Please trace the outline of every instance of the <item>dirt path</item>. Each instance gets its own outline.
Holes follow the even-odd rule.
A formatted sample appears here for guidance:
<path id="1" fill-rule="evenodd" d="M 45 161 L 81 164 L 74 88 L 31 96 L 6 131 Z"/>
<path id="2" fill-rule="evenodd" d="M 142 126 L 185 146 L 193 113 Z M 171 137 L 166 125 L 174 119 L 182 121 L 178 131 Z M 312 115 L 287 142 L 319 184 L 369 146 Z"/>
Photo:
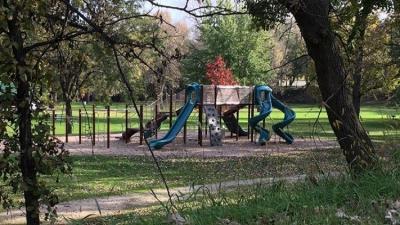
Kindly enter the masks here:
<path id="1" fill-rule="evenodd" d="M 83 218 L 88 215 L 99 216 L 113 215 L 128 212 L 134 209 L 158 204 L 158 202 L 150 192 L 137 193 L 121 196 L 113 196 L 98 198 L 94 198 L 78 200 L 61 203 L 57 205 L 57 211 L 60 219 L 60 223 L 62 223 L 62 218 L 71 218 L 76 219 Z M 182 187 L 170 189 L 173 195 L 178 194 L 184 198 L 195 190 L 206 188 L 212 192 L 216 192 L 222 189 L 227 190 L 236 188 L 241 186 L 258 185 L 270 185 L 276 182 L 284 181 L 290 183 L 300 181 L 306 179 L 306 175 L 299 175 L 297 176 L 291 176 L 275 178 L 264 178 L 241 180 L 236 180 L 219 183 L 201 185 L 197 185 L 193 187 Z M 9 211 L 9 212 L 0 213 L 0 224 L 25 224 L 24 210 L 23 208 Z M 154 191 L 160 201 L 168 201 L 168 196 L 165 189 L 155 189 Z M 329 175 L 332 176 L 337 176 L 336 172 Z"/>

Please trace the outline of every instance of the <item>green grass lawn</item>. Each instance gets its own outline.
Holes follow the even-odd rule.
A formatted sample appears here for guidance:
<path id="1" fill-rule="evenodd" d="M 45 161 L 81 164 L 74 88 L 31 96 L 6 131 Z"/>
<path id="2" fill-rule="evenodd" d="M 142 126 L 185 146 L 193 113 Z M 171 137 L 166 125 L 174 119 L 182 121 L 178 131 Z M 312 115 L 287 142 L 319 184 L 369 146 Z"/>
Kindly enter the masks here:
<path id="1" fill-rule="evenodd" d="M 290 224 L 369 224 L 373 225 L 388 224 L 394 224 L 384 219 L 388 209 L 393 209 L 395 203 L 400 197 L 400 151 L 396 150 L 396 156 L 385 162 L 383 168 L 376 170 L 355 178 L 347 176 L 335 177 L 328 177 L 320 180 L 310 179 L 292 184 L 280 183 L 270 186 L 242 187 L 230 192 L 223 191 L 210 195 L 197 195 L 187 200 L 176 203 L 179 212 L 191 225 L 252 224 L 256 225 L 271 224 L 283 225 Z M 167 224 L 166 210 L 159 206 L 152 206 L 146 208 L 136 209 L 132 212 L 113 216 L 109 216 L 73 221 L 73 224 L 91 224 L 96 225 L 105 224 L 109 225 L 116 224 Z M 400 211 L 398 207 L 396 212 Z"/>
<path id="2" fill-rule="evenodd" d="M 340 151 L 334 149 L 321 151 L 298 152 L 289 154 L 275 154 L 267 156 L 236 158 L 238 157 L 210 158 L 168 158 L 161 160 L 160 165 L 170 187 L 187 186 L 193 184 L 206 184 L 238 179 L 246 179 L 263 177 L 282 176 L 310 173 L 320 170 L 327 171 L 335 171 L 346 170 L 345 161 Z M 41 176 L 41 181 L 46 182 L 50 188 L 58 194 L 60 201 L 64 201 L 113 195 L 121 195 L 138 192 L 147 192 L 152 188 L 163 188 L 159 174 L 152 159 L 144 156 L 133 156 L 129 157 L 119 156 L 71 156 L 73 175 L 65 175 Z M 15 200 L 22 199 L 22 196 L 15 196 Z"/>
<path id="3" fill-rule="evenodd" d="M 377 140 L 381 140 L 389 138 L 396 138 L 400 137 L 400 109 L 381 105 L 368 105 L 361 108 L 361 121 L 373 139 Z M 334 137 L 333 132 L 328 121 L 326 113 L 324 109 L 320 113 L 320 107 L 313 105 L 295 104 L 291 104 L 290 107 L 295 111 L 297 116 L 295 121 L 288 128 L 294 136 L 303 137 L 317 136 L 326 137 Z M 125 129 L 125 104 L 115 104 L 111 105 L 110 126 L 111 133 L 122 133 Z M 104 105 L 96 105 L 95 125 L 96 133 L 99 134 L 106 133 L 106 114 Z M 93 129 L 92 105 L 89 104 L 86 106 L 88 114 L 82 109 L 82 131 L 83 135 L 91 133 Z M 283 114 L 275 109 L 266 120 L 266 127 L 270 129 L 272 125 L 283 118 Z M 78 111 L 83 105 L 75 103 L 73 106 L 73 135 L 78 134 Z M 139 127 L 139 123 L 138 116 L 130 106 L 128 116 L 129 118 L 128 127 Z M 187 123 L 189 129 L 197 129 L 198 119 L 198 112 L 196 109 L 192 114 Z M 248 109 L 245 108 L 240 111 L 240 118 L 239 122 L 245 130 L 248 126 Z M 65 135 L 65 119 L 58 119 L 55 123 L 56 127 L 55 131 L 57 135 Z M 153 118 L 154 108 L 144 108 L 144 123 Z M 58 105 L 56 108 L 56 115 L 64 115 L 62 106 Z M 168 118 L 162 125 L 161 130 L 169 130 Z M 176 118 L 177 117 L 173 117 L 173 122 Z"/>
<path id="4" fill-rule="evenodd" d="M 209 159 L 189 158 L 171 158 L 163 159 L 160 164 L 170 186 L 172 187 L 219 182 L 228 180 L 301 174 L 312 170 L 316 170 L 314 163 L 320 164 L 321 169 L 326 171 L 337 170 L 343 170 L 345 166 L 344 160 L 340 152 L 335 150 L 329 150 L 327 151 L 301 152 L 294 154 L 286 155 L 273 155 L 266 157 L 251 157 L 239 158 L 233 157 Z M 51 183 L 48 184 L 60 194 L 60 201 L 85 198 L 96 196 L 119 195 L 136 192 L 148 191 L 152 188 L 163 188 L 159 175 L 151 158 L 141 156 L 137 157 L 83 156 L 72 156 L 71 159 L 73 163 L 73 176 L 67 176 L 64 175 L 59 177 L 59 183 L 55 183 L 54 178 L 44 179 Z"/>

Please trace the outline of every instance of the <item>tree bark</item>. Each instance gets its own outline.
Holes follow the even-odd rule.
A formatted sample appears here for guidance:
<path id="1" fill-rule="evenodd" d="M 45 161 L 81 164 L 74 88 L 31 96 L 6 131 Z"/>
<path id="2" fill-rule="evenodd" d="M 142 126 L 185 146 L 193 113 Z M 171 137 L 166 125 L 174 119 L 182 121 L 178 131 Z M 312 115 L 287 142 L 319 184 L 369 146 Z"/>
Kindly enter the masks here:
<path id="1" fill-rule="evenodd" d="M 70 98 L 66 97 L 65 98 L 65 103 L 66 123 L 66 130 L 68 134 L 71 134 L 72 132 L 72 101 Z"/>
<path id="2" fill-rule="evenodd" d="M 308 52 L 311 57 L 314 61 L 317 75 L 317 79 L 327 113 L 329 121 L 349 165 L 352 170 L 358 172 L 362 170 L 371 168 L 376 164 L 377 158 L 374 147 L 367 133 L 363 128 L 353 106 L 348 83 L 348 78 L 346 73 L 338 44 L 335 36 L 330 26 L 329 17 L 329 0 L 307 0 L 295 5 L 291 2 L 286 1 L 282 1 L 292 14 L 294 15 L 306 44 Z"/>
<path id="3" fill-rule="evenodd" d="M 364 49 L 362 45 L 363 43 L 364 37 L 362 37 L 362 44 L 360 42 L 358 50 L 356 50 L 356 59 L 354 67 L 354 71 L 352 76 L 353 80 L 352 91 L 352 98 L 353 104 L 356 114 L 359 118 L 360 114 L 361 102 L 362 92 L 361 94 L 362 75 L 363 71 L 364 53 Z"/>
<path id="4" fill-rule="evenodd" d="M 39 216 L 39 191 L 37 179 L 37 172 L 34 159 L 33 160 L 32 137 L 32 127 L 31 108 L 30 110 L 31 103 L 30 84 L 31 74 L 26 70 L 27 66 L 26 61 L 26 54 L 24 50 L 24 45 L 19 23 L 17 11 L 16 9 L 12 19 L 7 21 L 9 31 L 8 34 L 10 39 L 13 44 L 12 48 L 14 57 L 17 63 L 16 64 L 15 74 L 17 87 L 16 102 L 18 117 L 19 138 L 18 136 L 20 151 L 20 167 L 22 174 L 24 189 L 24 195 L 26 211 L 26 219 L 28 225 L 36 225 L 40 223 Z M 9 8 L 6 1 L 2 2 L 6 8 Z"/>
<path id="5" fill-rule="evenodd" d="M 368 15 L 373 11 L 374 1 L 365 0 L 360 3 L 354 3 L 359 5 L 360 10 L 356 16 L 355 21 L 347 42 L 347 50 L 355 55 L 354 64 L 352 74 L 353 82 L 352 89 L 353 105 L 355 109 L 357 116 L 361 115 L 360 114 L 361 100 L 362 95 L 361 90 L 364 59 L 364 49 L 365 33 L 367 28 L 368 22 Z"/>

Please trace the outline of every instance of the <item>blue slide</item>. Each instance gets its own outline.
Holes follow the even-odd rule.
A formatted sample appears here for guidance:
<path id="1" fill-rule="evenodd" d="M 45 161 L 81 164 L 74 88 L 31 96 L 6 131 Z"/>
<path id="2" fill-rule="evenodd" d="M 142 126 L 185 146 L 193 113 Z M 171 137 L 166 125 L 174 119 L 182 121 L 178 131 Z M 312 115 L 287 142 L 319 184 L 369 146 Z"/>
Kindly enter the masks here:
<path id="1" fill-rule="evenodd" d="M 265 145 L 266 143 L 270 138 L 270 132 L 266 129 L 257 124 L 263 120 L 272 112 L 271 95 L 272 89 L 269 87 L 265 85 L 261 85 L 259 86 L 255 86 L 254 91 L 254 100 L 255 104 L 259 106 L 260 112 L 260 114 L 254 117 L 249 119 L 249 123 L 252 128 L 256 130 L 260 134 L 258 142 L 261 145 Z"/>
<path id="2" fill-rule="evenodd" d="M 271 112 L 273 107 L 278 109 L 284 113 L 284 117 L 282 121 L 272 126 L 273 131 L 279 136 L 285 140 L 287 144 L 292 144 L 294 140 L 293 136 L 283 130 L 283 128 L 287 126 L 294 120 L 296 116 L 295 112 L 273 96 L 271 88 L 265 85 L 255 86 L 254 93 L 254 103 L 259 106 L 260 111 L 259 115 L 254 117 L 249 120 L 250 126 L 257 131 L 260 135 L 258 143 L 264 146 L 270 138 L 270 134 L 268 130 L 257 124 L 267 117 Z"/>
<path id="3" fill-rule="evenodd" d="M 175 139 L 177 135 L 180 131 L 189 117 L 195 107 L 200 100 L 200 93 L 201 87 L 198 83 L 193 83 L 187 87 L 186 90 L 186 95 L 187 97 L 186 102 L 183 108 L 172 127 L 171 128 L 162 138 L 155 140 L 150 141 L 149 143 L 151 150 L 160 149 L 165 145 L 170 143 Z"/>
<path id="4" fill-rule="evenodd" d="M 284 117 L 282 121 L 278 123 L 273 125 L 272 128 L 277 135 L 278 135 L 285 140 L 287 144 L 292 144 L 294 139 L 292 135 L 287 132 L 283 131 L 283 128 L 287 126 L 294 120 L 296 116 L 295 112 L 280 101 L 277 99 L 271 94 L 272 105 L 273 107 L 278 109 L 282 112 L 284 113 Z"/>

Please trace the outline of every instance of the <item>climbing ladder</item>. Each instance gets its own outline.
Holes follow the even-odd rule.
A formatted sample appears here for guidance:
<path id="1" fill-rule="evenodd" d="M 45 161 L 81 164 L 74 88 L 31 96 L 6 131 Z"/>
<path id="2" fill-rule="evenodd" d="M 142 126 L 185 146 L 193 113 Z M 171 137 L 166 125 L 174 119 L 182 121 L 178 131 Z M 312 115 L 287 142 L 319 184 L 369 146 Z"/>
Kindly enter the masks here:
<path id="1" fill-rule="evenodd" d="M 216 108 L 212 105 L 205 105 L 204 104 L 203 109 L 206 115 L 207 120 L 209 127 L 210 133 L 209 138 L 210 136 L 210 145 L 213 146 L 221 146 L 222 144 L 223 135 L 219 122 L 219 114 Z"/>

